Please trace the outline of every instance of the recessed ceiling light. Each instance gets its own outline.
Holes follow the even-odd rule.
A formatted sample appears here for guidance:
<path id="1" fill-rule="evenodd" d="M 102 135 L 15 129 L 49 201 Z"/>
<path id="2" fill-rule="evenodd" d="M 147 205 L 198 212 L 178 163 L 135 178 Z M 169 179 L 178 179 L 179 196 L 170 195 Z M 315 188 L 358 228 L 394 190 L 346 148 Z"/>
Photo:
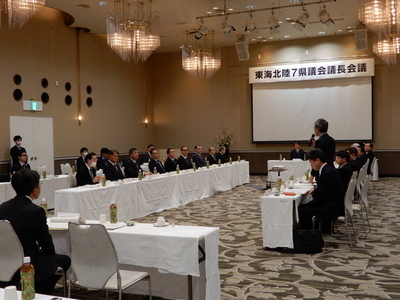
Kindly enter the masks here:
<path id="1" fill-rule="evenodd" d="M 263 42 L 266 42 L 268 40 L 264 39 L 263 38 Z"/>
<path id="2" fill-rule="evenodd" d="M 288 35 L 285 35 L 284 38 L 290 38 L 292 36 Z"/>
<path id="3" fill-rule="evenodd" d="M 272 38 L 274 37 L 269 37 L 270 40 L 274 39 Z"/>
<path id="4" fill-rule="evenodd" d="M 351 29 L 353 27 L 348 26 L 350 27 L 346 27 L 347 29 Z"/>
<path id="5" fill-rule="evenodd" d="M 343 31 L 340 29 L 336 31 L 341 32 Z"/>
<path id="6" fill-rule="evenodd" d="M 215 6 L 215 7 L 212 8 L 215 10 L 217 10 L 219 8 Z"/>
<path id="7" fill-rule="evenodd" d="M 248 5 L 244 8 L 249 9 L 254 9 L 258 6 L 254 5 Z"/>
<path id="8" fill-rule="evenodd" d="M 109 4 L 107 2 L 101 1 L 102 2 L 97 2 L 97 4 L 103 6 Z"/>
<path id="9" fill-rule="evenodd" d="M 227 10 L 232 11 L 233 11 L 233 8 L 230 8 Z"/>
<path id="10" fill-rule="evenodd" d="M 174 36 L 178 36 L 180 35 L 176 33 L 174 33 L 170 35 Z"/>
<path id="11" fill-rule="evenodd" d="M 286 17 L 286 20 L 290 20 L 292 19 L 288 17 L 287 19 Z"/>
<path id="12" fill-rule="evenodd" d="M 259 39 L 263 38 L 261 37 L 263 36 L 258 36 Z"/>
<path id="13" fill-rule="evenodd" d="M 318 33 L 318 34 L 322 35 L 326 33 L 322 31 Z"/>
<path id="14" fill-rule="evenodd" d="M 253 38 L 252 41 L 253 41 L 257 40 Z"/>
<path id="15" fill-rule="evenodd" d="M 209 11 L 205 13 L 210 14 L 213 12 Z"/>
<path id="16" fill-rule="evenodd" d="M 79 8 L 90 8 L 90 6 L 88 5 L 80 4 L 76 6 Z"/>
<path id="17" fill-rule="evenodd" d="M 278 21 L 279 24 L 283 24 L 283 21 Z"/>

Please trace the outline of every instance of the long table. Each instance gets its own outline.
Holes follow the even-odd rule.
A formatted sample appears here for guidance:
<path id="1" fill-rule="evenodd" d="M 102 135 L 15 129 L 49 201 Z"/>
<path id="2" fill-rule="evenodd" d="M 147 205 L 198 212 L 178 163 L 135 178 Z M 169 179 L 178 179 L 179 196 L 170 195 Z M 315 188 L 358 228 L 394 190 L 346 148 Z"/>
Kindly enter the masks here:
<path id="1" fill-rule="evenodd" d="M 51 295 L 47 295 L 35 293 L 35 300 L 51 300 L 55 298 L 55 297 Z M 4 299 L 4 289 L 2 288 L 0 288 L 0 299 Z M 18 299 L 22 299 L 21 291 L 17 291 L 17 295 Z M 56 299 L 69 300 L 74 300 L 71 298 L 62 297 Z"/>
<path id="2" fill-rule="evenodd" d="M 179 174 L 172 172 L 164 174 L 152 175 L 141 181 L 129 179 L 119 182 L 110 182 L 107 186 L 103 187 L 98 184 L 56 191 L 55 196 L 55 215 L 66 213 L 79 213 L 82 218 L 98 220 L 101 213 L 108 215 L 110 203 L 114 200 L 118 208 L 118 221 L 125 221 L 145 216 L 152 213 L 180 206 L 190 202 L 208 197 L 216 193 L 228 190 L 245 183 L 249 183 L 249 162 L 243 161 L 225 164 L 220 167 L 214 165 L 209 168 L 202 168 L 196 171 L 190 170 L 183 171 Z"/>
<path id="3" fill-rule="evenodd" d="M 268 160 L 268 170 L 270 170 L 275 166 L 282 166 L 286 170 L 280 173 L 280 177 L 284 182 L 288 182 L 290 174 L 293 173 L 293 175 L 295 180 L 298 178 L 302 179 L 304 175 L 307 168 L 310 169 L 310 164 L 308 161 L 304 161 L 299 159 L 297 160 Z M 278 176 L 277 172 L 269 172 L 268 176 L 272 181 L 276 181 L 276 180 Z"/>
<path id="4" fill-rule="evenodd" d="M 121 228 L 109 231 L 117 252 L 122 269 L 142 270 L 149 272 L 152 278 L 152 287 L 153 295 L 168 298 L 182 298 L 187 299 L 188 291 L 188 276 L 192 276 L 193 299 L 202 300 L 206 299 L 213 300 L 220 300 L 220 283 L 218 263 L 218 250 L 219 228 L 213 227 L 189 226 L 177 226 L 157 227 L 152 224 L 138 224 L 134 226 Z M 69 255 L 69 244 L 67 224 L 49 223 L 50 229 L 57 253 Z M 125 292 L 137 294 L 148 294 L 148 288 L 147 283 L 139 283 Z"/>
<path id="5" fill-rule="evenodd" d="M 55 191 L 57 190 L 70 188 L 70 182 L 71 180 L 69 175 L 59 175 L 57 176 L 52 176 L 45 179 L 40 179 L 41 187 L 41 191 L 40 198 L 32 201 L 36 204 L 40 205 L 42 198 L 45 198 L 49 208 L 54 208 L 54 203 Z M 0 204 L 15 197 L 16 193 L 12 187 L 10 182 L 0 182 Z"/>

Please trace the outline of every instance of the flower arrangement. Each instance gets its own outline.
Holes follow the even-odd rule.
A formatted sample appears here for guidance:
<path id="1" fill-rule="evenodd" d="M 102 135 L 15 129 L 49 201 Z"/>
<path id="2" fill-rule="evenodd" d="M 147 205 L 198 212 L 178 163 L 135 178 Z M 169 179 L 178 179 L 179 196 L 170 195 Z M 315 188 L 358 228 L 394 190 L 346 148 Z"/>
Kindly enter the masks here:
<path id="1" fill-rule="evenodd" d="M 222 135 L 217 135 L 214 141 L 220 145 L 220 146 L 224 146 L 228 148 L 234 143 L 233 139 L 234 135 L 234 133 L 232 133 L 223 128 L 222 131 Z"/>

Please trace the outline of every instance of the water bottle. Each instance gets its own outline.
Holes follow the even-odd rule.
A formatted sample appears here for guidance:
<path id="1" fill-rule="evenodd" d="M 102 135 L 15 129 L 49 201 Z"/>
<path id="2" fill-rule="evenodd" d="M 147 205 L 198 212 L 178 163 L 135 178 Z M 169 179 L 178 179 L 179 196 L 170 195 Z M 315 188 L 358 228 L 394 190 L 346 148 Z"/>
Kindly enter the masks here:
<path id="1" fill-rule="evenodd" d="M 178 164 L 176 167 L 176 174 L 180 174 L 180 169 Z"/>
<path id="2" fill-rule="evenodd" d="M 279 159 L 281 162 L 282 160 L 282 154 L 280 154 Z"/>
<path id="3" fill-rule="evenodd" d="M 219 158 L 218 162 L 218 166 L 221 167 L 221 160 Z"/>
<path id="4" fill-rule="evenodd" d="M 280 192 L 282 184 L 282 180 L 279 176 L 277 179 L 277 191 Z"/>
<path id="5" fill-rule="evenodd" d="M 239 155 L 238 158 L 238 162 L 242 161 L 241 160 Z"/>
<path id="6" fill-rule="evenodd" d="M 230 157 L 229 160 L 229 164 L 232 164 L 232 157 Z"/>
<path id="7" fill-rule="evenodd" d="M 75 168 L 75 166 L 72 166 L 72 174 L 75 174 L 76 173 Z"/>
<path id="8" fill-rule="evenodd" d="M 113 202 L 112 200 L 112 204 L 110 206 L 110 223 L 117 223 L 117 207 L 114 200 Z"/>
<path id="9" fill-rule="evenodd" d="M 102 186 L 106 186 L 106 177 L 103 173 L 101 180 L 101 184 Z"/>
<path id="10" fill-rule="evenodd" d="M 42 178 L 45 179 L 46 179 L 46 170 L 43 170 L 42 173 Z"/>
<path id="11" fill-rule="evenodd" d="M 206 168 L 209 169 L 210 165 L 208 160 L 206 160 Z"/>
<path id="12" fill-rule="evenodd" d="M 45 198 L 42 198 L 42 200 L 40 205 L 44 210 L 47 218 L 48 206 Z"/>
<path id="13" fill-rule="evenodd" d="M 153 172 L 153 174 L 157 174 L 158 173 L 156 167 L 154 167 Z"/>
<path id="14" fill-rule="evenodd" d="M 20 270 L 21 282 L 21 292 L 22 300 L 30 300 L 35 298 L 35 292 L 34 277 L 35 271 L 29 256 L 25 257 L 24 258 L 24 262 Z"/>
<path id="15" fill-rule="evenodd" d="M 195 163 L 192 164 L 193 170 L 194 171 L 196 171 L 196 167 Z"/>
<path id="16" fill-rule="evenodd" d="M 138 180 L 142 180 L 143 178 L 143 174 L 141 170 L 139 170 L 138 176 Z"/>

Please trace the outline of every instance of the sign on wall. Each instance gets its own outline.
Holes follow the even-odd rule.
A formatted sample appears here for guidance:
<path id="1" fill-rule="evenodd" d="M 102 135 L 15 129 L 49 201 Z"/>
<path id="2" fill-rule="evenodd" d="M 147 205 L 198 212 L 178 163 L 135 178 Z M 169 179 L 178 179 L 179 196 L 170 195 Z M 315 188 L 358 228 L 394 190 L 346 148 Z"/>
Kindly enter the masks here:
<path id="1" fill-rule="evenodd" d="M 270 66 L 253 68 L 249 68 L 249 84 L 279 82 L 292 81 L 315 80 L 330 79 L 352 77 L 357 77 L 374 76 L 374 58 L 367 58 L 365 59 L 355 59 L 349 60 L 331 61 L 312 63 L 286 65 Z"/>

